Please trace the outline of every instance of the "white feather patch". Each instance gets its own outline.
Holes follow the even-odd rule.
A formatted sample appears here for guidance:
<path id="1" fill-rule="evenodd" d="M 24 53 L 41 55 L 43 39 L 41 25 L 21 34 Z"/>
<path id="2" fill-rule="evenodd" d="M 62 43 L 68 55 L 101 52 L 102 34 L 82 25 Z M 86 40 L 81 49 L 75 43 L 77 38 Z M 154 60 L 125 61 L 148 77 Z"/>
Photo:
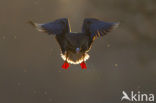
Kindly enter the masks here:
<path id="1" fill-rule="evenodd" d="M 75 54 L 70 53 L 68 54 L 68 58 L 66 59 L 66 55 L 65 55 L 61 53 L 62 54 L 60 54 L 62 58 L 64 61 L 67 60 L 68 63 L 75 64 L 80 64 L 80 63 L 89 59 L 89 55 L 86 53 L 84 55 L 84 59 L 81 53 Z"/>

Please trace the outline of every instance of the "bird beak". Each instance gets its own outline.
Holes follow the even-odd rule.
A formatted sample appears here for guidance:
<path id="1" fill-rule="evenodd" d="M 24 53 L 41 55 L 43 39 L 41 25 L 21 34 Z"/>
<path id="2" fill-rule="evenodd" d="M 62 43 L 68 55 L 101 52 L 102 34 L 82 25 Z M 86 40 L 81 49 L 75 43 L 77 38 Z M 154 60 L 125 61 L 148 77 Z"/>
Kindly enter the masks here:
<path id="1" fill-rule="evenodd" d="M 76 48 L 76 53 L 79 53 L 80 52 L 80 48 Z"/>

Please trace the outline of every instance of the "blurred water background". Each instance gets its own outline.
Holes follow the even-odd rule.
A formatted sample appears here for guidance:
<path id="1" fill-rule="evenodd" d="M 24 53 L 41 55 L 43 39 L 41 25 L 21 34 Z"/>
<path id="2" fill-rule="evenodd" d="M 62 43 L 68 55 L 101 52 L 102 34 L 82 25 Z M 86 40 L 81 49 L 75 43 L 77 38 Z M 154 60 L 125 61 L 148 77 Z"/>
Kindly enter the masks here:
<path id="1" fill-rule="evenodd" d="M 141 93 L 156 93 L 156 11 L 156 0 L 76 0 L 5 0 L 1 0 L 0 3 L 0 74 L 0 103 L 120 103 L 123 89 L 128 92 L 132 91 L 141 91 Z M 73 32 L 80 32 L 82 23 L 84 18 L 97 18 L 104 21 L 113 22 L 120 21 L 121 25 L 115 30 L 102 38 L 97 39 L 94 44 L 91 51 L 89 53 L 91 57 L 87 62 L 88 70 L 82 71 L 79 65 L 72 65 L 68 71 L 60 69 L 63 62 L 60 56 L 59 47 L 53 36 L 49 36 L 44 33 L 36 31 L 32 26 L 27 23 L 27 21 L 32 20 L 41 23 L 52 21 L 64 17 L 69 18 L 71 27 Z"/>

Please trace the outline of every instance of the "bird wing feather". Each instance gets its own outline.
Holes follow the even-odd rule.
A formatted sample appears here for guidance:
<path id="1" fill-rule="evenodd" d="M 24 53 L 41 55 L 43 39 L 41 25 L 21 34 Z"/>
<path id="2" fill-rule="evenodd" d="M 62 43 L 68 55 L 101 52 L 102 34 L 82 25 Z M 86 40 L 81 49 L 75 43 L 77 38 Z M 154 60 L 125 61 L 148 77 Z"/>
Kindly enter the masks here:
<path id="1" fill-rule="evenodd" d="M 31 24 L 37 28 L 37 30 L 42 31 L 40 32 L 45 32 L 49 34 L 54 34 L 54 35 L 66 33 L 70 32 L 70 27 L 69 26 L 68 19 L 66 18 L 60 18 L 62 19 L 58 19 L 52 22 L 41 24 L 35 23 L 31 21 L 30 22 Z"/>
<path id="2" fill-rule="evenodd" d="M 84 33 L 90 34 L 89 35 L 92 39 L 96 37 L 100 37 L 106 34 L 112 30 L 113 29 L 117 27 L 118 27 L 119 23 L 117 22 L 118 23 L 110 22 L 104 22 L 97 19 L 91 18 L 88 18 L 84 19 L 82 30 L 83 34 Z"/>

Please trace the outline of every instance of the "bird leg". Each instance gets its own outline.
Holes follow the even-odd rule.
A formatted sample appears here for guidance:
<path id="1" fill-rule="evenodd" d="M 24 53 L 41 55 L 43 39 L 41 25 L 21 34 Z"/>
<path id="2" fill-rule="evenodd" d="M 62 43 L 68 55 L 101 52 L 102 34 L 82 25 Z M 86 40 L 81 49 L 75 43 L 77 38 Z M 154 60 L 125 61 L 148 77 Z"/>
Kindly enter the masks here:
<path id="1" fill-rule="evenodd" d="M 85 55 L 84 57 L 85 54 L 83 54 L 83 63 L 82 61 L 80 65 L 82 69 L 87 69 L 86 62 L 85 64 L 84 59 Z"/>
<path id="2" fill-rule="evenodd" d="M 68 61 L 67 63 L 68 53 L 66 53 L 66 61 L 65 59 L 63 66 L 62 64 L 62 68 L 67 70 L 69 66 L 69 65 Z"/>

